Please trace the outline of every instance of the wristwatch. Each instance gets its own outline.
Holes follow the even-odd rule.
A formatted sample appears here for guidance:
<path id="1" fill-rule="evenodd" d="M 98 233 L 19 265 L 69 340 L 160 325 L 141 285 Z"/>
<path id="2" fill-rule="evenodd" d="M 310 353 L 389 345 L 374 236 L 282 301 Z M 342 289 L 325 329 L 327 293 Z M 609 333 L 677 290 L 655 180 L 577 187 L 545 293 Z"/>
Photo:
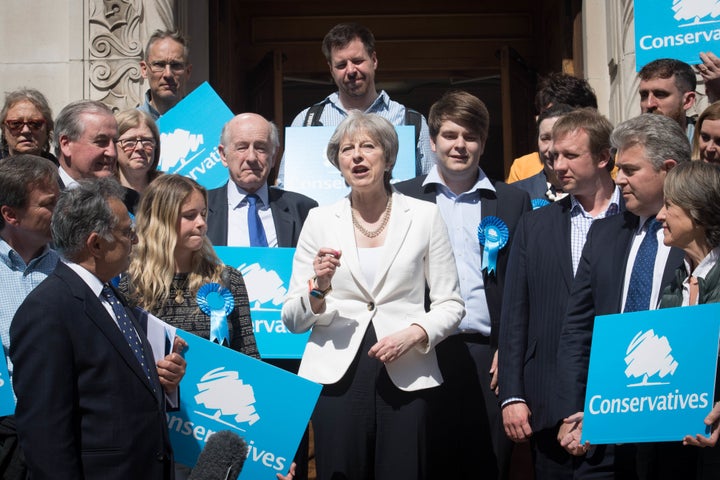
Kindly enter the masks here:
<path id="1" fill-rule="evenodd" d="M 332 291 L 332 285 L 329 286 L 324 290 L 319 289 L 317 282 L 317 276 L 315 276 L 308 281 L 309 294 L 314 297 L 320 299 L 324 299 L 326 295 Z"/>

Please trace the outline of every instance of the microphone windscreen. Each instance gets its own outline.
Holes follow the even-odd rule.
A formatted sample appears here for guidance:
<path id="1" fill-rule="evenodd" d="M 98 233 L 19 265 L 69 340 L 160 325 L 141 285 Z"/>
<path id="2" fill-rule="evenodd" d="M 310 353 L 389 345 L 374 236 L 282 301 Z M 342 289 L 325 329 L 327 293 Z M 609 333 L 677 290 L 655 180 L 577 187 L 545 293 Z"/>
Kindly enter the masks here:
<path id="1" fill-rule="evenodd" d="M 230 430 L 224 430 L 215 433 L 210 436 L 199 456 L 196 464 L 187 480 L 237 480 L 248 453 L 248 446 L 242 438 Z"/>

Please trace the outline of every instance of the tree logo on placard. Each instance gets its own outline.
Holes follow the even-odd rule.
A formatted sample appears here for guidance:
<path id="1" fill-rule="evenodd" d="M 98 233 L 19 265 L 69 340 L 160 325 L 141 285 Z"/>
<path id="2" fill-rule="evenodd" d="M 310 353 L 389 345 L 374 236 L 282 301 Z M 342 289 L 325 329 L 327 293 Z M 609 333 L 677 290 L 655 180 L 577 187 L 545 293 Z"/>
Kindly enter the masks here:
<path id="1" fill-rule="evenodd" d="M 168 173 L 177 173 L 184 167 L 205 151 L 205 149 L 200 149 L 204 143 L 204 138 L 203 134 L 194 134 L 187 130 L 177 128 L 171 133 L 161 133 L 161 154 L 159 164 L 159 169 Z"/>
<path id="2" fill-rule="evenodd" d="M 268 270 L 264 268 L 258 263 L 253 263 L 249 265 L 243 264 L 236 267 L 241 273 L 245 281 L 249 299 L 250 305 L 253 310 L 262 310 L 265 304 L 265 309 L 280 311 L 288 290 L 279 274 L 274 270 Z"/>
<path id="3" fill-rule="evenodd" d="M 672 7 L 675 20 L 687 22 L 679 24 L 680 27 L 690 26 L 720 22 L 720 19 L 716 18 L 720 16 L 720 1 L 716 0 L 674 0 Z"/>
<path id="4" fill-rule="evenodd" d="M 198 405 L 202 405 L 209 410 L 215 410 L 212 414 L 199 411 L 194 412 L 200 415 L 215 420 L 237 430 L 244 431 L 236 423 L 246 423 L 252 425 L 261 419 L 254 406 L 256 400 L 252 386 L 244 383 L 237 371 L 224 371 L 224 366 L 209 371 L 203 375 L 197 386 L 199 393 L 194 398 Z M 224 416 L 232 416 L 234 422 L 223 419 Z"/>
<path id="5" fill-rule="evenodd" d="M 669 375 L 674 375 L 679 363 L 671 356 L 672 349 L 667 337 L 656 335 L 654 331 L 651 329 L 646 332 L 641 331 L 637 333 L 628 346 L 626 351 L 625 362 L 627 366 L 624 374 L 629 378 L 642 378 L 639 383 L 628 384 L 628 387 L 663 385 L 669 384 L 668 381 L 658 381 Z"/>

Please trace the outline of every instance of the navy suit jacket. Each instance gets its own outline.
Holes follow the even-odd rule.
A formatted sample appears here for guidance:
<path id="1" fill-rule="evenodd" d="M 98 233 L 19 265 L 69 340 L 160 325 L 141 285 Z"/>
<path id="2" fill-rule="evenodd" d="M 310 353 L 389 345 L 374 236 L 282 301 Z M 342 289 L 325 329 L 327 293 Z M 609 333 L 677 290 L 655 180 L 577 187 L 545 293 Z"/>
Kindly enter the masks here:
<path id="1" fill-rule="evenodd" d="M 511 185 L 523 191 L 527 191 L 530 196 L 531 200 L 538 199 L 547 200 L 546 194 L 547 190 L 547 178 L 544 171 L 542 171 L 537 174 L 527 178 L 515 182 Z"/>
<path id="2" fill-rule="evenodd" d="M 628 211 L 623 214 L 595 222 L 589 232 L 578 269 L 562 330 L 558 351 L 560 362 L 558 394 L 560 398 L 560 419 L 584 409 L 584 404 L 591 342 L 595 316 L 620 313 L 622 309 L 622 295 L 628 260 L 633 238 L 639 224 L 639 218 Z M 676 248 L 672 248 L 665 266 L 660 292 L 673 280 L 676 269 L 682 264 L 685 252 Z"/>
<path id="3" fill-rule="evenodd" d="M 548 206 L 543 207 L 523 216 L 519 223 L 510 257 L 506 282 L 509 287 L 504 297 L 500 334 L 498 378 L 499 386 L 499 399 L 501 403 L 510 398 L 521 398 L 526 401 L 532 413 L 530 420 L 532 428 L 536 431 L 554 426 L 557 419 L 554 407 L 556 391 L 557 349 L 561 328 L 573 282 L 573 272 L 571 250 L 570 218 L 571 200 L 569 196 Z"/>
<path id="4" fill-rule="evenodd" d="M 496 192 L 481 189 L 481 217 L 496 216 L 503 220 L 508 227 L 510 233 L 507 245 L 499 251 L 495 273 L 489 276 L 487 270 L 483 270 L 483 279 L 487 303 L 491 321 L 491 333 L 490 344 L 495 349 L 498 344 L 500 319 L 504 287 L 506 283 L 506 269 L 513 240 L 515 236 L 515 228 L 523 213 L 531 211 L 530 199 L 527 193 L 501 182 L 491 180 Z M 428 175 L 423 175 L 410 180 L 394 184 L 395 188 L 400 192 L 409 196 L 436 203 L 437 192 L 434 184 L 422 185 Z"/>
<path id="5" fill-rule="evenodd" d="M 279 247 L 296 247 L 302 226 L 310 209 L 319 205 L 316 201 L 302 194 L 283 190 L 275 187 L 268 188 L 270 207 L 276 231 Z M 208 191 L 208 213 L 207 222 L 208 226 L 207 235 L 214 246 L 227 246 L 228 230 L 228 216 L 227 193 L 228 183 L 224 186 Z"/>
<path id="6" fill-rule="evenodd" d="M 61 261 L 54 271 L 29 294 L 16 313 L 10 329 L 11 344 L 10 355 L 14 365 L 13 379 L 17 400 L 16 417 L 18 434 L 32 478 L 63 480 L 125 480 L 133 478 L 173 479 L 173 464 L 164 407 L 164 396 L 155 368 L 150 368 L 154 389 L 114 320 L 84 281 Z M 152 352 L 143 331 L 130 310 L 125 307 L 142 341 L 145 355 L 154 365 Z"/>

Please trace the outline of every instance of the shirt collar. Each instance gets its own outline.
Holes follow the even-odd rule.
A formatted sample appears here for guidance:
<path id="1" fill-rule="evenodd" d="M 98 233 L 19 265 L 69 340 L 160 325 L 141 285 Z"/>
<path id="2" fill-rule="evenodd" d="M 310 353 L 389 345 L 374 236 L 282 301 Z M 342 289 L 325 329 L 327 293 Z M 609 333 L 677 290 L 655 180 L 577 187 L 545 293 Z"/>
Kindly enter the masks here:
<path id="1" fill-rule="evenodd" d="M 717 261 L 720 256 L 720 247 L 715 247 L 706 256 L 695 268 L 691 273 L 694 277 L 699 278 L 705 278 L 709 272 L 715 265 Z M 686 257 L 684 261 L 686 271 L 690 273 L 690 265 Z"/>
<path id="2" fill-rule="evenodd" d="M 613 190 L 610 200 L 604 212 L 605 216 L 609 216 L 620 212 L 620 188 L 616 185 Z M 589 215 L 579 201 L 571 193 L 570 197 L 571 201 L 571 213 L 576 212 L 581 212 L 584 216 L 589 216 Z"/>
<path id="3" fill-rule="evenodd" d="M 382 90 L 372 104 L 368 108 L 364 113 L 370 113 L 388 109 L 390 101 L 389 95 L 383 90 Z M 347 113 L 347 111 L 340 101 L 338 92 L 335 92 L 327 97 L 327 100 L 340 110 Z"/>
<path id="4" fill-rule="evenodd" d="M 232 181 L 228 181 L 228 205 L 231 210 L 237 207 L 245 199 L 248 194 L 248 192 L 240 187 Z M 260 199 L 264 207 L 265 206 L 269 206 L 269 190 L 267 184 L 265 184 L 257 191 L 255 193 Z"/>
<path id="5" fill-rule="evenodd" d="M 161 115 L 160 114 L 154 107 L 151 102 L 152 102 L 151 90 L 149 88 L 146 92 L 145 96 L 146 100 L 146 106 L 153 119 L 157 120 Z"/>
<path id="6" fill-rule="evenodd" d="M 65 189 L 73 188 L 79 183 L 75 179 L 71 177 L 69 173 L 61 166 L 58 169 L 59 176 L 64 185 Z"/>
<path id="7" fill-rule="evenodd" d="M 57 253 L 46 245 L 42 251 L 41 254 L 35 257 L 26 265 L 25 262 L 21 256 L 2 238 L 0 238 L 0 260 L 8 266 L 8 267 L 25 268 L 40 261 L 46 256 L 55 254 Z"/>
<path id="8" fill-rule="evenodd" d="M 67 259 L 63 258 L 63 262 L 70 268 L 84 281 L 97 297 L 99 297 L 102 291 L 104 285 L 102 281 L 91 272 L 82 266 Z"/>
<path id="9" fill-rule="evenodd" d="M 485 190 L 495 192 L 495 188 L 492 183 L 480 167 L 478 167 L 478 177 L 474 185 L 467 191 L 462 193 L 461 195 L 472 193 L 476 191 Z M 437 165 L 434 165 L 429 172 L 422 185 L 424 186 L 432 184 L 440 185 L 446 191 L 450 192 L 450 189 L 449 189 L 440 175 Z"/>

